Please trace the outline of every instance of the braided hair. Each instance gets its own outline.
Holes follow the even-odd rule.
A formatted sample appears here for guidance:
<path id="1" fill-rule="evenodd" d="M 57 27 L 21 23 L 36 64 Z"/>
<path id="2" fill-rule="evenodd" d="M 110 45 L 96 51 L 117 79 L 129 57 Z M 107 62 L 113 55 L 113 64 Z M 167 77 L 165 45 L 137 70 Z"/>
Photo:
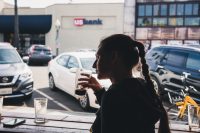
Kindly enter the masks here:
<path id="1" fill-rule="evenodd" d="M 167 113 L 161 101 L 154 88 L 154 85 L 150 77 L 149 72 L 149 67 L 146 62 L 145 57 L 145 49 L 143 44 L 139 42 L 134 41 L 136 42 L 135 43 L 139 51 L 139 55 L 141 59 L 142 67 L 142 72 L 144 77 L 151 92 L 152 96 L 153 97 L 161 110 L 160 124 L 159 127 L 158 133 L 170 133 L 170 129 L 169 126 Z"/>
<path id="2" fill-rule="evenodd" d="M 151 96 L 154 101 L 153 107 L 155 110 L 159 110 L 160 113 L 161 111 L 160 122 L 158 133 L 170 133 L 170 129 L 169 126 L 167 113 L 161 101 L 154 88 L 154 85 L 150 77 L 149 72 L 149 67 L 146 62 L 145 57 L 145 49 L 143 44 L 134 40 L 130 37 L 126 35 L 122 34 L 114 34 L 102 40 L 99 46 L 99 51 L 103 50 L 105 54 L 113 53 L 110 51 L 117 51 L 120 56 L 123 60 L 123 62 L 127 68 L 128 70 L 132 70 L 132 69 L 138 62 L 140 57 L 141 60 L 140 60 L 142 64 L 142 73 L 147 84 Z"/>

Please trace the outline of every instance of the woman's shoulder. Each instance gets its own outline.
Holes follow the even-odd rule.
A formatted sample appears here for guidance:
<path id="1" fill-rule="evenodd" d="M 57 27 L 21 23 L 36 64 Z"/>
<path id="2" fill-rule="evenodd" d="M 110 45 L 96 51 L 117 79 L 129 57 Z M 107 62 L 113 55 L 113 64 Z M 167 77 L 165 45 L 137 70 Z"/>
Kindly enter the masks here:
<path id="1" fill-rule="evenodd" d="M 136 88 L 140 88 L 140 84 L 144 84 L 145 82 L 145 80 L 140 78 L 141 79 L 135 78 L 127 78 L 129 79 L 125 79 L 117 84 L 115 84 L 111 85 L 109 89 L 107 90 L 106 94 L 109 95 L 117 95 L 129 92 L 130 91 L 134 91 L 138 89 Z"/>

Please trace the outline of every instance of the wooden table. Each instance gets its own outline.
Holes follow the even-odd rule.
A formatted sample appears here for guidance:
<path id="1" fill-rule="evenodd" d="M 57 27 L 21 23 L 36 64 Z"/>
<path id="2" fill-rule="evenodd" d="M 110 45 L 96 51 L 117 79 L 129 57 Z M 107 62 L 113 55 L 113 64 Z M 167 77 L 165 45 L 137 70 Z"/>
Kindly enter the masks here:
<path id="1" fill-rule="evenodd" d="M 55 110 L 48 110 L 46 115 L 47 121 L 45 124 L 36 124 L 34 121 L 34 109 L 32 108 L 17 108 L 13 107 L 12 111 L 5 109 L 4 110 L 2 114 L 3 119 L 2 122 L 6 122 L 7 121 L 13 118 L 24 118 L 27 120 L 24 124 L 17 126 L 14 128 L 4 128 L 2 123 L 0 125 L 0 132 L 4 133 L 7 132 L 27 133 L 89 133 L 89 130 L 95 118 L 95 114 L 75 112 L 77 113 L 72 112 Z"/>
<path id="2" fill-rule="evenodd" d="M 46 115 L 47 121 L 45 124 L 38 124 L 34 123 L 34 108 L 18 107 L 14 107 L 10 106 L 12 107 L 4 107 L 2 115 L 4 119 L 1 121 L 5 122 L 13 118 L 25 118 L 26 122 L 23 124 L 13 128 L 4 128 L 2 123 L 0 125 L 0 133 L 6 133 L 10 132 L 19 133 L 89 133 L 89 130 L 95 118 L 95 114 L 90 113 L 72 112 L 66 111 L 52 110 L 48 110 Z M 200 132 L 200 129 L 196 128 L 197 129 L 191 129 L 194 131 L 189 131 L 189 126 L 184 124 L 177 123 L 170 121 L 170 126 L 172 130 L 172 133 L 185 133 L 192 132 L 192 133 L 196 132 Z M 157 123 L 156 127 L 157 129 L 158 125 Z"/>

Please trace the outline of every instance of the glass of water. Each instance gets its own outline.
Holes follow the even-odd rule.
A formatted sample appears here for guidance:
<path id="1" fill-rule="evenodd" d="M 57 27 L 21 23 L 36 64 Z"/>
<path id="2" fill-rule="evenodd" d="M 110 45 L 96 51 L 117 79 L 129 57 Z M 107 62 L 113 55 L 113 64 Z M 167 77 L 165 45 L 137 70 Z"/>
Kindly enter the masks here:
<path id="1" fill-rule="evenodd" d="M 2 116 L 3 108 L 3 96 L 0 96 L 0 123 L 2 118 L 3 120 Z"/>
<path id="2" fill-rule="evenodd" d="M 47 105 L 48 99 L 46 98 L 35 98 L 34 101 L 35 115 L 35 123 L 40 124 L 45 123 L 45 117 L 47 109 Z"/>

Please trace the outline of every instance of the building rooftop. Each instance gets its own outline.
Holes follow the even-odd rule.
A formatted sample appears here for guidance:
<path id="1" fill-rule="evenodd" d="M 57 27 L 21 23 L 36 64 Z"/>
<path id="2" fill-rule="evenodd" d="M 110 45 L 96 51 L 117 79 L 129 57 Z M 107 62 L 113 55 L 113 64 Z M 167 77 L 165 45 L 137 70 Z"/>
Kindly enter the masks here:
<path id="1" fill-rule="evenodd" d="M 122 3 L 125 1 L 123 0 L 41 0 L 43 1 L 39 0 L 20 0 L 20 1 L 18 0 L 18 6 L 20 7 L 24 7 L 39 8 L 44 8 L 48 6 L 50 6 L 56 4 L 76 4 L 80 3 L 78 4 L 83 3 Z M 9 3 L 10 4 L 14 5 L 14 0 L 3 0 Z"/>

